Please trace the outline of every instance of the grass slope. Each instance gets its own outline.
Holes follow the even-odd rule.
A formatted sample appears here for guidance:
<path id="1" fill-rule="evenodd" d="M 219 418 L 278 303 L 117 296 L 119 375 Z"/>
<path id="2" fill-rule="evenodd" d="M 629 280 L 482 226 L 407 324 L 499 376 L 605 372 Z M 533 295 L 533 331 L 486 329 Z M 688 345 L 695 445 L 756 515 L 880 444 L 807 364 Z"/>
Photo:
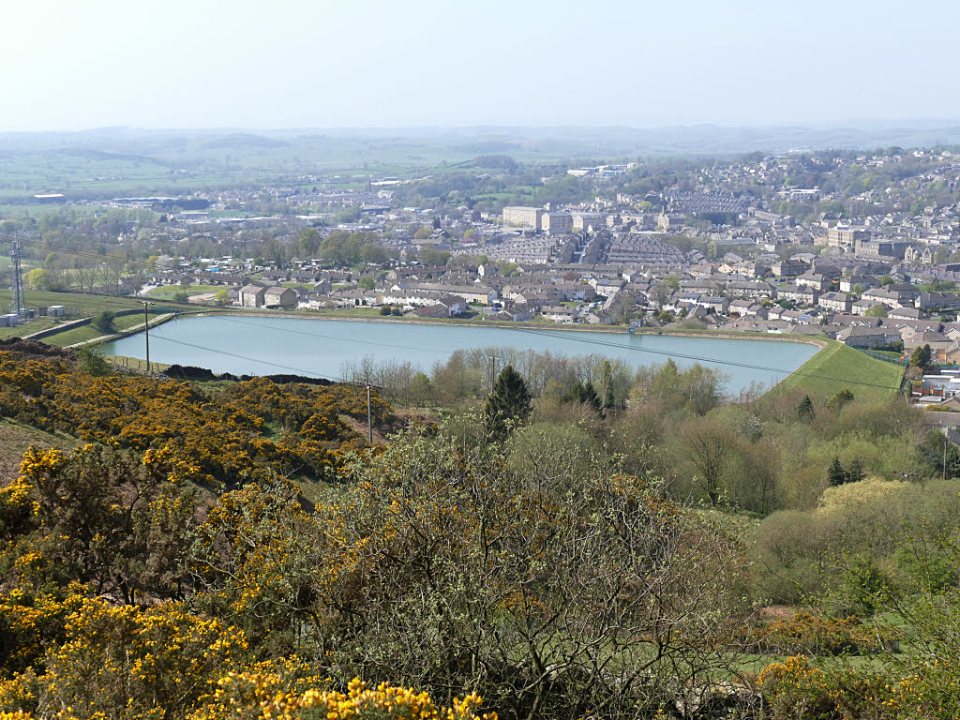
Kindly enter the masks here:
<path id="1" fill-rule="evenodd" d="M 190 285 L 186 286 L 176 285 L 167 285 L 153 288 L 147 292 L 148 296 L 155 299 L 168 300 L 174 300 L 177 295 L 181 293 L 192 295 L 216 292 L 220 290 L 226 289 L 226 286 L 204 285 Z"/>
<path id="2" fill-rule="evenodd" d="M 25 294 L 26 306 L 32 308 L 43 306 L 60 305 L 64 306 L 66 314 L 62 319 L 63 322 L 94 316 L 103 311 L 115 312 L 120 310 L 133 309 L 143 310 L 142 300 L 130 297 L 106 296 L 83 293 L 27 290 Z M 17 327 L 8 328 L 4 327 L 0 328 L 0 339 L 25 336 L 57 325 L 60 321 L 47 317 L 37 317 Z M 151 307 L 151 313 L 160 314 L 170 311 L 170 307 L 188 309 L 192 306 L 173 303 L 169 307 L 157 304 Z M 64 341 L 54 340 L 52 335 L 47 341 L 56 344 L 68 344 Z M 7 311 L 0 294 L 0 310 Z M 131 327 L 121 323 L 128 322 L 118 319 L 118 327 Z M 90 338 L 80 337 L 75 342 Z M 128 321 L 133 324 L 138 321 Z"/>
<path id="3" fill-rule="evenodd" d="M 46 337 L 42 340 L 49 344 L 64 346 L 95 339 L 105 335 L 91 324 L 63 331 Z M 143 315 L 138 314 L 118 317 L 114 319 L 113 324 L 115 331 L 121 331 L 143 325 Z M 151 319 L 155 318 L 157 314 L 152 314 Z"/>
<path id="4" fill-rule="evenodd" d="M 51 434 L 22 424 L 8 418 L 0 417 L 0 486 L 4 486 L 17 476 L 22 456 L 28 447 L 33 446 L 46 448 L 55 447 L 65 449 L 74 447 L 78 444 L 75 439 L 65 436 Z"/>
<path id="5" fill-rule="evenodd" d="M 903 376 L 903 367 L 876 359 L 836 341 L 831 341 L 827 346 L 771 391 L 775 393 L 799 392 L 827 400 L 843 389 L 849 389 L 858 399 L 881 400 L 894 396 L 898 390 Z"/>

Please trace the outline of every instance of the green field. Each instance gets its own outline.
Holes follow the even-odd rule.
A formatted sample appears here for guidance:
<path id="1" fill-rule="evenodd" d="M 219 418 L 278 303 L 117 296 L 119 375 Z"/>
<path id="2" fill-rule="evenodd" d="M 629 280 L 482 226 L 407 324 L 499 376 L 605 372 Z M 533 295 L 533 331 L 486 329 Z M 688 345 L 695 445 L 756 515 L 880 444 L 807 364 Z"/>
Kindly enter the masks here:
<path id="1" fill-rule="evenodd" d="M 61 305 L 65 308 L 66 316 L 59 321 L 48 317 L 37 317 L 17 327 L 11 328 L 0 328 L 0 339 L 28 335 L 55 326 L 59 323 L 86 317 L 91 317 L 103 311 L 114 312 L 127 309 L 142 309 L 142 302 L 136 298 L 107 296 L 79 293 L 26 290 L 25 299 L 27 307 L 31 308 Z M 8 312 L 9 303 L 0 295 L 0 308 L 4 312 Z M 151 311 L 158 314 L 167 311 L 159 306 L 152 306 Z"/>
<path id="2" fill-rule="evenodd" d="M 94 339 L 105 335 L 91 325 L 85 325 L 80 327 L 74 328 L 46 337 L 43 341 L 54 345 L 65 346 Z M 116 331 L 123 331 L 143 324 L 143 317 L 140 313 L 136 314 L 118 317 L 114 319 L 113 325 Z M 153 318 L 157 313 L 151 313 Z"/>
<path id="3" fill-rule="evenodd" d="M 211 285 L 190 285 L 186 286 L 176 285 L 167 285 L 151 289 L 147 294 L 151 298 L 166 300 L 174 300 L 176 295 L 183 293 L 190 295 L 194 295 L 213 292 L 217 292 L 228 287 L 221 285 L 217 286 Z"/>
<path id="4" fill-rule="evenodd" d="M 836 341 L 830 341 L 822 350 L 770 392 L 776 393 L 789 392 L 803 392 L 815 398 L 829 399 L 841 390 L 848 389 L 858 398 L 873 400 L 889 399 L 898 392 L 903 375 L 903 367 L 876 359 Z"/>

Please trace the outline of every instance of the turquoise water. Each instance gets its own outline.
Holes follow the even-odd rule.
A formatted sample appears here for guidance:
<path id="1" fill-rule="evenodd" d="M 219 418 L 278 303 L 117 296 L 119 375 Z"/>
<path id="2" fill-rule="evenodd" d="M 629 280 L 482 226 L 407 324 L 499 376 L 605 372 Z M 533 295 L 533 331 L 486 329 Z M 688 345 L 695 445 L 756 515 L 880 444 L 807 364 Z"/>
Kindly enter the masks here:
<path id="1" fill-rule="evenodd" d="M 731 339 L 552 330 L 501 328 L 392 322 L 226 316 L 177 318 L 150 331 L 151 360 L 162 363 L 198 366 L 218 372 L 258 375 L 285 373 L 340 379 L 345 366 L 369 357 L 376 361 L 389 360 L 408 361 L 428 372 L 436 362 L 444 362 L 455 350 L 500 346 L 570 355 L 594 354 L 624 361 L 633 367 L 660 364 L 671 358 L 683 369 L 697 362 L 721 370 L 726 376 L 723 389 L 733 395 L 755 383 L 770 386 L 787 376 L 818 351 L 816 347 L 808 343 Z M 143 334 L 136 334 L 103 346 L 105 354 L 144 358 L 145 352 Z"/>

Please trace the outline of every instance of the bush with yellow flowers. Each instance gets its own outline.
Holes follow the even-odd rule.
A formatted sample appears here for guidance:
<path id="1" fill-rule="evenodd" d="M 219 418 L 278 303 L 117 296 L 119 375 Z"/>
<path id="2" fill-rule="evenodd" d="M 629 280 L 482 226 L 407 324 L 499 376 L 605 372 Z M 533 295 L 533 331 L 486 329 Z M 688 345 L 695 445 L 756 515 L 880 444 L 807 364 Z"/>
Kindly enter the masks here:
<path id="1" fill-rule="evenodd" d="M 825 668 L 816 667 L 806 656 L 792 656 L 781 662 L 770 664 L 759 675 L 757 681 L 758 687 L 770 709 L 770 720 L 793 720 L 800 718 L 811 720 L 883 720 L 913 716 L 899 714 L 896 705 L 895 692 L 887 674 L 881 672 L 861 671 L 844 664 L 838 664 Z"/>
<path id="2" fill-rule="evenodd" d="M 186 711 L 212 695 L 223 669 L 244 664 L 248 655 L 248 644 L 242 632 L 224 625 L 221 621 L 195 615 L 178 603 L 163 603 L 155 607 L 117 606 L 96 598 L 86 598 L 65 619 L 63 642 L 48 648 L 38 671 L 15 676 L 3 690 L 4 710 L 34 712 L 40 717 L 67 720 L 85 720 L 96 717 L 135 720 L 184 717 Z"/>
<path id="3" fill-rule="evenodd" d="M 256 720 L 312 720 L 322 718 L 326 720 L 497 720 L 496 712 L 482 712 L 482 700 L 476 693 L 453 699 L 449 706 L 437 705 L 429 693 L 383 683 L 371 688 L 358 678 L 351 679 L 345 693 L 329 689 L 311 688 L 304 691 L 282 690 L 276 676 L 232 673 L 220 679 L 213 702 L 190 716 L 189 720 L 219 720 L 226 717 Z"/>
<path id="4" fill-rule="evenodd" d="M 179 381 L 120 375 L 95 376 L 65 358 L 24 358 L 8 348 L 0 352 L 0 413 L 47 431 L 64 432 L 84 440 L 142 451 L 152 448 L 168 448 L 179 461 L 197 470 L 197 479 L 213 487 L 237 485 L 272 468 L 278 474 L 331 479 L 341 464 L 337 448 L 362 444 L 362 436 L 343 421 L 366 421 L 366 390 L 338 385 L 322 386 L 298 383 L 281 385 L 260 377 L 212 389 Z M 373 392 L 371 407 L 374 424 L 382 430 L 395 429 L 397 421 L 388 404 Z"/>

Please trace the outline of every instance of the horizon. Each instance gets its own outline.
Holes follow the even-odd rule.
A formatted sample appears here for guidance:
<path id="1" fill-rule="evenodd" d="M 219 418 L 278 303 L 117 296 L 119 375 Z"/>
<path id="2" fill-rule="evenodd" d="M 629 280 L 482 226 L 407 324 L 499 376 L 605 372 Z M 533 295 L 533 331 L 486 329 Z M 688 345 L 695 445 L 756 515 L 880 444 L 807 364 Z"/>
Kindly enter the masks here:
<path id="1" fill-rule="evenodd" d="M 407 132 L 524 131 L 528 132 L 547 131 L 618 131 L 633 132 L 708 129 L 755 131 L 764 130 L 797 130 L 820 131 L 849 130 L 863 131 L 900 129 L 911 130 L 950 128 L 960 125 L 960 115 L 955 116 L 916 118 L 860 118 L 847 121 L 794 123 L 787 122 L 767 123 L 682 122 L 662 124 L 626 124 L 608 123 L 586 124 L 564 123 L 498 123 L 464 124 L 359 125 L 269 126 L 230 125 L 190 126 L 158 126 L 121 124 L 55 129 L 0 130 L 0 135 L 32 134 L 37 135 L 73 135 L 116 132 L 171 133 L 246 133 L 383 132 Z"/>

